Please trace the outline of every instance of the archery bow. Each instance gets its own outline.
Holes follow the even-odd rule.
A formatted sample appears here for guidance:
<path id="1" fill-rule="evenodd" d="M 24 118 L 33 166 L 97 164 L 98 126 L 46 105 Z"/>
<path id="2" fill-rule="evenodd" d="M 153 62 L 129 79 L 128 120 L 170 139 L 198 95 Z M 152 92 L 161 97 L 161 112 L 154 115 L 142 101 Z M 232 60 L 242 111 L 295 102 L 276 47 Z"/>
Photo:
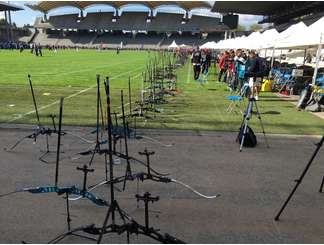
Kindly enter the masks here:
<path id="1" fill-rule="evenodd" d="M 66 193 L 80 196 L 82 198 L 84 197 L 98 206 L 109 206 L 108 202 L 102 199 L 97 197 L 92 193 L 89 191 L 84 191 L 80 189 L 75 186 L 67 187 L 44 186 L 43 186 L 38 186 L 40 187 L 29 187 L 18 190 L 8 193 L 0 195 L 0 198 L 6 196 L 16 193 L 21 192 L 28 192 L 34 194 L 52 193 L 56 193 L 59 195 Z"/>

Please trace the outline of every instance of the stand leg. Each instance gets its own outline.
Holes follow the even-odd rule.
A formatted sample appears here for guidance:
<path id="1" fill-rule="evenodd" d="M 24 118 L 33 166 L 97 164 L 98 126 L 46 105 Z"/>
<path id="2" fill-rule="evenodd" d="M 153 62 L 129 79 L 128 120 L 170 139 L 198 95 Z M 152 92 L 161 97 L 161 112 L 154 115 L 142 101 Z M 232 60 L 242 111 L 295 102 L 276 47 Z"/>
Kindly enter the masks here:
<path id="1" fill-rule="evenodd" d="M 281 213 L 282 213 L 292 197 L 295 192 L 302 181 L 307 172 L 311 165 L 318 152 L 322 145 L 324 140 L 324 134 L 321 140 L 317 145 L 317 147 L 311 158 L 303 171 L 299 179 L 296 180 L 296 184 L 292 191 L 283 205 L 278 213 L 275 217 L 275 221 L 278 221 L 280 217 Z M 322 180 L 322 184 L 321 187 L 322 189 L 323 182 Z M 321 189 L 320 190 L 321 192 Z"/>
<path id="2" fill-rule="evenodd" d="M 98 149 L 99 150 L 100 149 L 99 144 L 100 143 L 97 143 L 94 149 L 89 162 L 89 165 L 90 167 L 92 163 L 95 155 Z"/>
<path id="3" fill-rule="evenodd" d="M 321 184 L 319 191 L 321 194 L 323 192 L 324 180 L 324 176 L 323 176 Z"/>
<path id="4" fill-rule="evenodd" d="M 107 182 L 108 180 L 108 168 L 107 157 L 107 153 L 105 153 L 105 176 Z"/>
<path id="5" fill-rule="evenodd" d="M 110 214 L 113 210 L 115 207 L 114 208 L 115 203 L 112 203 L 110 207 L 109 208 L 107 213 L 102 227 L 101 232 L 99 235 L 99 237 L 97 241 L 97 244 L 100 244 L 106 228 L 110 215 Z"/>
<path id="6" fill-rule="evenodd" d="M 72 221 L 70 217 L 70 213 L 69 202 L 69 195 L 67 191 L 66 193 L 66 205 L 67 217 L 67 221 L 68 231 L 72 230 L 71 229 L 71 221 Z"/>
<path id="7" fill-rule="evenodd" d="M 49 149 L 49 143 L 48 136 L 46 133 L 46 153 L 50 152 Z"/>
<path id="8" fill-rule="evenodd" d="M 246 135 L 248 124 L 248 122 L 250 118 L 250 116 L 252 112 L 253 107 L 253 103 L 251 99 L 250 98 L 246 112 L 244 116 L 243 122 L 244 128 L 241 142 L 240 147 L 240 152 L 241 152 L 243 147 Z M 241 127 L 242 129 L 242 126 Z"/>
<path id="9" fill-rule="evenodd" d="M 9 148 L 4 148 L 4 150 L 8 151 L 12 151 L 14 149 L 23 141 L 28 138 L 30 138 L 30 136 L 26 136 L 17 141 L 14 145 Z"/>
<path id="10" fill-rule="evenodd" d="M 244 143 L 247 130 L 248 122 L 248 118 L 245 117 L 244 122 L 244 128 L 242 137 L 240 147 L 240 151 L 241 153 Z"/>
<path id="11" fill-rule="evenodd" d="M 262 130 L 264 137 L 267 147 L 268 149 L 269 147 L 269 146 L 268 142 L 264 128 L 263 121 L 262 123 L 261 115 L 258 108 L 256 101 L 255 102 L 254 101 L 257 113 L 258 119 L 259 119 Z"/>

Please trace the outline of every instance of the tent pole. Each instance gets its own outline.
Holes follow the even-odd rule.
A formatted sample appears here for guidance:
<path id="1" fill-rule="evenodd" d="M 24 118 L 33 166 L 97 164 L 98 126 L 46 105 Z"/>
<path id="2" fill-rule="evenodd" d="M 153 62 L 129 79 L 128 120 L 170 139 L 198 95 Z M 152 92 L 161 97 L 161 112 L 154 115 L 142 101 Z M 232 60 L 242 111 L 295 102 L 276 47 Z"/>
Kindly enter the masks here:
<path id="1" fill-rule="evenodd" d="M 269 73 L 268 77 L 272 76 L 271 75 L 271 71 L 273 67 L 274 63 L 275 48 L 274 46 L 272 52 L 271 64 Z"/>
<path id="2" fill-rule="evenodd" d="M 320 36 L 320 41 L 318 47 L 316 57 L 316 63 L 313 75 L 312 84 L 315 85 L 317 76 L 318 70 L 320 59 L 321 52 L 322 46 L 322 32 Z"/>
<path id="3" fill-rule="evenodd" d="M 306 61 L 307 49 L 305 47 L 304 54 L 303 65 L 305 65 Z"/>

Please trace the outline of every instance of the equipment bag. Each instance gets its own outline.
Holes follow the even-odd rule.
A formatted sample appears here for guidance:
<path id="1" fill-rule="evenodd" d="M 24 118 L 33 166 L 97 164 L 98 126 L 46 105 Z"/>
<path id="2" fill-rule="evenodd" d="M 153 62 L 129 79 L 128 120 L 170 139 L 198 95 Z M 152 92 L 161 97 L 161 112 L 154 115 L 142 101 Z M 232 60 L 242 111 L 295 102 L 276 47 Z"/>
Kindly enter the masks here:
<path id="1" fill-rule="evenodd" d="M 303 89 L 300 95 L 300 97 L 297 103 L 297 106 L 296 107 L 300 109 L 305 109 L 305 108 L 308 104 L 308 103 L 312 96 L 311 97 L 312 93 L 312 89 L 311 86 L 307 86 L 304 90 Z"/>
<path id="2" fill-rule="evenodd" d="M 255 147 L 257 143 L 256 135 L 254 133 L 252 129 L 248 126 L 247 125 L 247 129 L 246 134 L 244 140 L 243 146 L 246 147 Z M 244 126 L 243 124 L 239 131 L 238 137 L 238 141 L 240 145 L 243 137 Z"/>

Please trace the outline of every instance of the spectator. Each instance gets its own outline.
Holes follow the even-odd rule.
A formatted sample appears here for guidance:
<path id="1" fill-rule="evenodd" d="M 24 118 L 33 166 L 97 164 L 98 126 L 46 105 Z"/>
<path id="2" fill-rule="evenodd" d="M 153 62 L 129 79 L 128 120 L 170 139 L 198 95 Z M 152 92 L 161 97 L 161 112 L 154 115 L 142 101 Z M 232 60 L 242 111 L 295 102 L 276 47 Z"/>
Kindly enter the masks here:
<path id="1" fill-rule="evenodd" d="M 251 88 L 251 95 L 254 96 L 255 99 L 258 100 L 259 91 L 261 76 L 260 78 L 261 64 L 260 59 L 255 51 L 251 50 L 249 54 L 249 57 L 246 63 L 246 71 L 245 76 L 248 78 L 249 84 Z M 254 95 L 255 92 L 255 97 Z"/>
<path id="2" fill-rule="evenodd" d="M 223 75 L 224 75 L 223 82 L 226 82 L 226 76 L 225 74 L 227 69 L 226 64 L 228 63 L 229 53 L 228 51 L 225 51 L 223 55 L 221 57 L 219 61 L 219 67 L 220 71 L 219 72 L 218 80 L 220 83 Z"/>
<path id="3" fill-rule="evenodd" d="M 200 52 L 198 45 L 196 49 L 192 54 L 192 58 L 191 59 L 193 67 L 194 73 L 194 79 L 197 80 L 198 80 L 201 69 L 201 61 L 202 57 L 201 50 Z"/>

